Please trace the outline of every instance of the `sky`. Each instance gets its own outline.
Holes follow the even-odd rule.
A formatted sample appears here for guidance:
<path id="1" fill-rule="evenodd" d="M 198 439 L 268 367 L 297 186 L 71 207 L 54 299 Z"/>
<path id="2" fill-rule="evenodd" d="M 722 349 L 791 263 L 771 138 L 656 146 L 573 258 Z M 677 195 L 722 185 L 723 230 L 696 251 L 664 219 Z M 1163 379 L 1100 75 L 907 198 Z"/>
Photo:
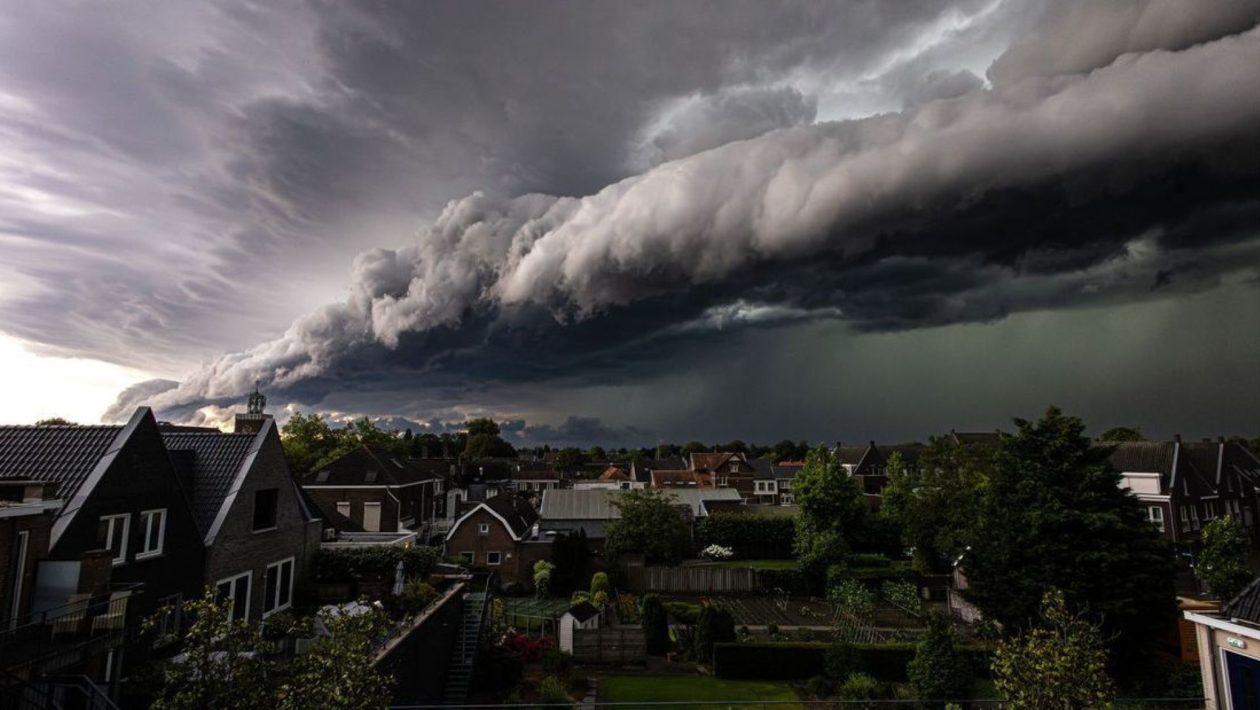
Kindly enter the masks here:
<path id="1" fill-rule="evenodd" d="M 384 425 L 445 432 L 471 416 L 494 416 L 517 444 L 648 445 L 663 441 L 908 440 L 953 430 L 990 430 L 1057 404 L 1097 431 L 1124 424 L 1156 437 L 1260 434 L 1260 0 L 958 0 L 813 2 L 251 2 L 122 2 L 105 4 L 39 3 L 0 8 L 0 422 L 21 423 L 56 415 L 83 422 L 122 421 L 143 404 L 170 421 L 222 426 L 258 383 L 281 420 L 297 411 L 378 418 Z"/>

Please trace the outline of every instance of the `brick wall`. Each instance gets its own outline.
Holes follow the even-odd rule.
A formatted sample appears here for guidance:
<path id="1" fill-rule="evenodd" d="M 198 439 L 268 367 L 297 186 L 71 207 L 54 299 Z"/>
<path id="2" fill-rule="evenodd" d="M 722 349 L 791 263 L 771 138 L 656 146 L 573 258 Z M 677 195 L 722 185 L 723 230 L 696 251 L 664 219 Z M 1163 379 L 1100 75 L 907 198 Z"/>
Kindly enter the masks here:
<path id="1" fill-rule="evenodd" d="M 311 561 L 319 543 L 320 523 L 306 520 L 296 492 L 293 488 L 278 436 L 273 428 L 267 437 L 231 506 L 207 553 L 205 583 L 211 585 L 220 580 L 247 572 L 251 573 L 250 618 L 260 618 L 264 608 L 265 582 L 268 565 L 294 557 L 293 587 L 308 578 Z M 256 532 L 252 529 L 256 491 L 276 488 L 278 494 L 275 529 Z"/>
<path id="2" fill-rule="evenodd" d="M 16 616 L 21 618 L 29 614 L 32 594 L 35 584 L 35 573 L 37 560 L 47 557 L 53 513 L 38 514 L 0 519 L 0 620 L 7 624 L 13 615 L 14 603 L 12 596 L 16 576 L 21 575 L 20 599 L 17 605 Z M 18 532 L 27 531 L 25 562 L 21 570 L 15 570 L 16 558 L 20 551 L 17 546 Z"/>
<path id="3" fill-rule="evenodd" d="M 380 532 L 394 532 L 398 530 L 399 511 L 398 502 L 383 488 L 318 488 L 306 487 L 307 493 L 331 510 L 335 510 L 337 502 L 350 502 L 349 518 L 360 525 L 363 524 L 364 502 L 377 502 L 381 504 L 381 521 Z"/>

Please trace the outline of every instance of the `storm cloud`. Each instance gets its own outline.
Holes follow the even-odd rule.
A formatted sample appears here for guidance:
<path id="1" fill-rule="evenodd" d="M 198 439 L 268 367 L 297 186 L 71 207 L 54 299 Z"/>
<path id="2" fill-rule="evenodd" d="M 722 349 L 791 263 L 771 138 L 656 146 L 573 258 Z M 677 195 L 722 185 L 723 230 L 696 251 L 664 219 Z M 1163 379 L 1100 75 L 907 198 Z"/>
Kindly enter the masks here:
<path id="1" fill-rule="evenodd" d="M 150 401 L 160 407 L 177 407 L 238 394 L 257 378 L 281 391 L 343 367 L 377 348 L 406 349 L 415 365 L 461 348 L 443 334 L 485 323 L 510 331 L 542 330 L 563 339 L 574 324 L 594 320 L 617 323 L 648 302 L 654 315 L 639 326 L 676 335 L 689 323 L 732 303 L 755 304 L 767 313 L 837 315 L 871 331 L 993 319 L 1021 310 L 1136 298 L 1173 285 L 1191 290 L 1216 284 L 1222 274 L 1258 264 L 1260 241 L 1245 228 L 1223 241 L 1170 239 L 1211 210 L 1235 210 L 1243 225 L 1256 215 L 1256 123 L 1260 118 L 1260 31 L 1252 29 L 1202 41 L 1203 30 L 1242 29 L 1255 19 L 1255 8 L 1238 4 L 1233 25 L 1219 17 L 1130 12 L 1134 36 L 1126 45 L 1087 37 L 1083 57 L 1066 64 L 1056 55 L 1037 62 L 1063 18 L 1052 15 L 1051 28 L 1015 45 L 992 64 L 991 85 L 890 115 L 780 129 L 669 161 L 580 198 L 533 194 L 504 199 L 480 193 L 451 202 L 415 242 L 399 249 L 373 249 L 356 258 L 349 298 L 300 318 L 281 338 L 219 359 Z M 608 344 L 586 345 L 571 340 L 545 353 L 553 362 L 568 353 L 579 367 L 605 358 Z M 1177 18 L 1193 27 L 1175 32 Z"/>

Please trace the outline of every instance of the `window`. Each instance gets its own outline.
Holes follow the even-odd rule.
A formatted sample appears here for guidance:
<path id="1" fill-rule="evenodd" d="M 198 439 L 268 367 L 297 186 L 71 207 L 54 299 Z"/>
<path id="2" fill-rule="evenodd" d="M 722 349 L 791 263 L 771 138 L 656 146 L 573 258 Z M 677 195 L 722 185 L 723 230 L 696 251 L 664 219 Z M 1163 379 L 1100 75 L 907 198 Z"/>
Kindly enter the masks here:
<path id="1" fill-rule="evenodd" d="M 440 480 L 434 480 L 434 493 L 441 493 L 443 490 L 443 482 Z"/>
<path id="2" fill-rule="evenodd" d="M 501 552 L 495 551 L 486 552 L 486 564 L 491 566 L 500 565 L 501 563 Z"/>
<path id="3" fill-rule="evenodd" d="M 370 470 L 365 473 L 364 478 L 364 482 L 367 484 L 373 484 L 377 481 L 378 472 L 374 470 Z"/>
<path id="4" fill-rule="evenodd" d="M 143 511 L 140 515 L 140 526 L 143 533 L 141 548 L 136 555 L 137 560 L 161 555 L 164 548 L 165 521 L 167 512 L 165 508 L 157 510 Z"/>
<path id="5" fill-rule="evenodd" d="M 252 573 L 247 572 L 242 574 L 221 580 L 216 584 L 216 602 L 221 603 L 227 600 L 231 606 L 231 620 L 236 621 L 248 618 L 249 602 Z"/>
<path id="6" fill-rule="evenodd" d="M 182 600 L 182 595 L 176 594 L 158 599 L 158 610 L 155 616 L 157 637 L 154 643 L 155 646 L 162 646 L 178 640 L 181 622 Z"/>
<path id="7" fill-rule="evenodd" d="M 731 462 L 729 471 L 732 472 L 738 472 L 739 468 L 739 466 L 738 462 Z"/>
<path id="8" fill-rule="evenodd" d="M 369 532 L 379 532 L 381 528 L 381 502 L 365 502 L 363 505 L 363 519 L 362 524 L 365 530 Z"/>
<path id="9" fill-rule="evenodd" d="M 479 523 L 478 526 L 478 535 L 488 535 L 489 533 L 490 527 L 488 523 Z"/>
<path id="10" fill-rule="evenodd" d="M 1161 533 L 1165 531 L 1163 511 L 1162 507 L 1158 506 L 1150 506 L 1148 509 L 1148 518 L 1152 524 L 1156 526 Z"/>
<path id="11" fill-rule="evenodd" d="M 254 498 L 253 531 L 257 532 L 276 528 L 277 518 L 278 489 L 263 489 L 255 492 Z"/>
<path id="12" fill-rule="evenodd" d="M 351 504 L 347 501 L 336 502 L 336 512 L 341 515 L 346 517 L 350 517 L 350 512 Z"/>
<path id="13" fill-rule="evenodd" d="M 470 565 L 475 562 L 475 553 L 473 552 L 467 551 L 459 553 L 459 558 L 462 563 Z"/>
<path id="14" fill-rule="evenodd" d="M 98 536 L 101 547 L 110 551 L 114 565 L 120 565 L 126 562 L 128 538 L 129 538 L 130 514 L 120 514 L 122 515 L 103 516 L 100 520 L 99 534 Z"/>
<path id="15" fill-rule="evenodd" d="M 263 605 L 263 617 L 290 607 L 292 600 L 292 589 L 294 562 L 294 557 L 269 565 L 266 572 Z"/>

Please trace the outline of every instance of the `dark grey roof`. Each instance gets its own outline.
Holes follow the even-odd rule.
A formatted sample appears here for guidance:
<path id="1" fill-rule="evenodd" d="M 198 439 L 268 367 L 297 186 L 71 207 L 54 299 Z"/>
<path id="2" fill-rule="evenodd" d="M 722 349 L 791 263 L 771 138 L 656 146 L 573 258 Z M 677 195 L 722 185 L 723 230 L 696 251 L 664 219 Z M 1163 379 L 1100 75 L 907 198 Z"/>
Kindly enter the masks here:
<path id="1" fill-rule="evenodd" d="M 1163 442 L 1145 441 L 1143 442 L 1126 442 L 1115 444 L 1108 460 L 1118 472 L 1148 473 L 1160 473 L 1166 482 L 1171 475 L 1174 460 L 1175 442 Z"/>
<path id="2" fill-rule="evenodd" d="M 775 478 L 773 469 L 774 465 L 769 459 L 761 458 L 753 458 L 746 461 L 754 468 L 754 477 L 757 479 L 765 479 L 767 480 Z"/>
<path id="3" fill-rule="evenodd" d="M 1 426 L 0 431 L 0 478 L 54 481 L 58 484 L 57 496 L 65 501 L 73 498 L 103 456 L 110 451 L 123 426 Z"/>
<path id="4" fill-rule="evenodd" d="M 366 446 L 358 446 L 318 470 L 306 481 L 307 485 L 349 486 L 366 485 L 395 486 L 437 479 L 442 477 L 431 471 L 429 467 L 395 455 L 384 449 Z"/>
<path id="5" fill-rule="evenodd" d="M 803 464 L 784 465 L 776 464 L 772 468 L 772 474 L 774 479 L 789 479 L 794 478 L 797 473 L 802 469 Z"/>
<path id="6" fill-rule="evenodd" d="M 177 452 L 191 451 L 193 512 L 198 528 L 203 535 L 208 533 L 249 452 L 256 435 L 252 434 L 162 431 L 162 438 L 176 465 L 184 465 L 184 457 Z"/>
<path id="7" fill-rule="evenodd" d="M 1239 619 L 1254 623 L 1260 623 L 1260 576 L 1250 583 L 1235 597 L 1221 606 L 1220 615 L 1229 619 Z"/>
<path id="8" fill-rule="evenodd" d="M 567 612 L 575 618 L 579 623 L 583 623 L 597 615 L 599 612 L 597 608 L 588 601 L 582 601 L 569 608 Z"/>
<path id="9" fill-rule="evenodd" d="M 532 527 L 538 519 L 538 514 L 528 501 L 512 493 L 502 493 L 484 501 L 484 504 L 506 521 L 517 538 L 523 537 Z"/>

